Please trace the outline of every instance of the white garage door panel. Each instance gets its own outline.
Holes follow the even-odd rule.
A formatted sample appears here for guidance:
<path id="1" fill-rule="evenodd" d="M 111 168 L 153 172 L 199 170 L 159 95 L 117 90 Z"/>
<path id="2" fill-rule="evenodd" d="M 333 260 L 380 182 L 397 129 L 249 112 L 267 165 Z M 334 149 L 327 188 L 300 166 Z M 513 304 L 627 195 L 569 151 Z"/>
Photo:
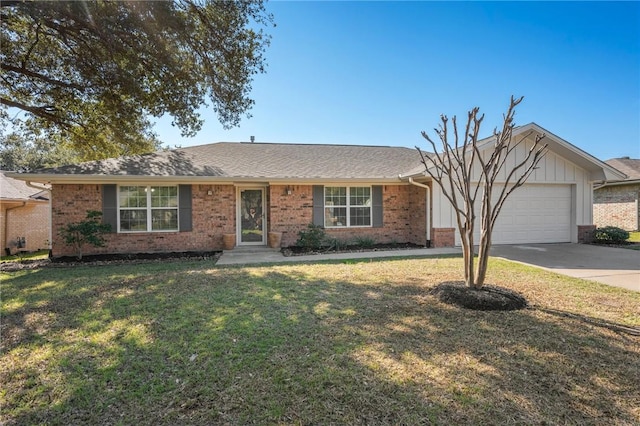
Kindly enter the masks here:
<path id="1" fill-rule="evenodd" d="M 525 185 L 516 190 L 507 200 L 501 211 L 495 226 L 492 237 L 493 244 L 542 243 L 570 242 L 571 218 L 571 187 L 567 185 Z M 476 227 L 475 243 L 479 242 L 479 223 Z M 456 232 L 457 245 L 461 242 Z"/>

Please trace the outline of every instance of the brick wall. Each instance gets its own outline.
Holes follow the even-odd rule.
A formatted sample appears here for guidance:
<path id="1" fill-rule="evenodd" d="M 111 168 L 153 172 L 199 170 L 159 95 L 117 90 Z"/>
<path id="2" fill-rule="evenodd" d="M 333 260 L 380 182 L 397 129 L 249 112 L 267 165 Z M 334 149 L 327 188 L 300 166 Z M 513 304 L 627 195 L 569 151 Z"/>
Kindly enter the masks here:
<path id="1" fill-rule="evenodd" d="M 432 247 L 436 248 L 443 247 L 455 247 L 455 228 L 433 228 L 431 233 L 432 241 Z"/>
<path id="2" fill-rule="evenodd" d="M 174 252 L 222 250 L 222 234 L 227 233 L 235 233 L 235 207 L 236 193 L 233 185 L 192 185 L 193 230 L 189 232 L 110 233 L 106 237 L 107 243 L 105 247 L 85 246 L 82 254 Z M 57 231 L 66 223 L 85 220 L 87 210 L 102 210 L 102 193 L 100 185 L 73 185 L 54 185 L 52 192 L 52 209 L 53 237 L 52 252 L 54 257 L 75 255 L 74 251 L 64 244 Z"/>
<path id="3" fill-rule="evenodd" d="M 630 231 L 638 230 L 640 221 L 640 204 L 638 200 L 640 196 L 640 184 L 633 185 L 620 185 L 604 187 L 594 191 L 594 196 L 593 213 L 594 223 L 597 227 L 614 226 Z"/>
<path id="4" fill-rule="evenodd" d="M 416 186 L 400 185 L 384 185 L 383 190 L 383 227 L 359 228 L 330 228 L 325 230 L 327 235 L 345 241 L 352 240 L 356 238 L 371 238 L 377 243 L 404 243 L 408 242 L 423 245 L 427 243 L 425 234 L 426 224 L 425 190 Z M 271 185 L 269 189 L 270 206 L 268 231 L 283 232 L 282 247 L 295 245 L 300 231 L 306 228 L 313 221 L 313 187 L 309 185 Z M 286 193 L 288 188 L 292 194 Z"/>
<path id="5" fill-rule="evenodd" d="M 578 243 L 591 243 L 593 240 L 594 232 L 596 228 L 596 225 L 578 225 Z"/>
<path id="6" fill-rule="evenodd" d="M 29 201 L 23 207 L 21 203 L 8 205 L 4 202 L 0 215 L 0 229 L 2 245 L 2 255 L 5 254 L 5 247 L 9 249 L 12 255 L 18 251 L 17 238 L 25 238 L 25 247 L 19 249 L 31 252 L 49 248 L 49 203 L 45 201 Z M 4 234 L 6 229 L 7 235 Z"/>
<path id="7" fill-rule="evenodd" d="M 193 231 L 186 232 L 111 233 L 106 236 L 107 243 L 105 247 L 86 246 L 83 251 L 84 255 L 107 253 L 136 253 L 222 250 L 222 234 L 236 233 L 236 188 L 232 185 L 192 185 L 192 197 Z M 326 229 L 327 235 L 347 241 L 359 237 L 371 238 L 377 243 L 403 243 L 426 244 L 426 230 L 425 190 L 416 186 L 402 185 L 384 185 L 383 190 L 383 228 L 360 228 Z M 282 246 L 294 245 L 298 238 L 298 233 L 312 223 L 313 209 L 313 194 L 311 185 L 271 185 L 267 192 L 267 231 L 282 232 Z M 75 185 L 54 185 L 52 192 L 53 238 L 52 252 L 54 257 L 75 255 L 72 249 L 64 244 L 57 231 L 66 223 L 85 220 L 87 210 L 102 210 L 102 191 L 100 185 Z"/>
<path id="8" fill-rule="evenodd" d="M 298 238 L 298 233 L 309 225 L 313 220 L 313 199 L 312 186 L 306 185 L 271 185 L 268 189 L 268 227 L 267 231 L 278 232 L 283 232 L 281 245 L 285 247 L 294 245 Z M 288 189 L 291 193 L 287 194 Z"/>
<path id="9" fill-rule="evenodd" d="M 409 192 L 410 222 L 409 233 L 407 242 L 426 246 L 427 242 L 426 237 L 426 217 L 427 213 L 426 208 L 426 189 L 414 185 L 406 187 Z"/>

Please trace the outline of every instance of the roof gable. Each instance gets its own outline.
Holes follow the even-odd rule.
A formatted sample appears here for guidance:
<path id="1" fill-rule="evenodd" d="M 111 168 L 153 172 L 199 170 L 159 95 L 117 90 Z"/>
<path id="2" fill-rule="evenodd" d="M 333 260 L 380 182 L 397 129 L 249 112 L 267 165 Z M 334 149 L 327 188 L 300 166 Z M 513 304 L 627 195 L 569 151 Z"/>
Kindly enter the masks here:
<path id="1" fill-rule="evenodd" d="M 532 142 L 537 134 L 544 134 L 545 136 L 541 143 L 547 144 L 549 150 L 572 163 L 587 171 L 589 175 L 589 180 L 594 181 L 616 180 L 624 178 L 624 175 L 614 168 L 545 129 L 535 123 L 530 123 L 526 125 L 515 127 L 513 131 L 513 137 L 518 138 L 530 138 Z M 478 149 L 481 151 L 491 150 L 495 141 L 495 136 L 491 136 L 478 141 Z M 425 176 L 426 172 L 423 165 L 414 168 L 401 175 L 406 178 L 420 176 Z M 427 155 L 435 155 L 428 153 L 424 152 Z"/>
<path id="2" fill-rule="evenodd" d="M 567 141 L 559 137 L 551 132 L 532 122 L 526 125 L 514 128 L 513 135 L 515 137 L 535 138 L 535 134 L 544 134 L 545 138 L 540 142 L 548 145 L 548 149 L 563 158 L 580 167 L 588 172 L 590 181 L 596 181 L 615 180 L 624 177 L 619 171 Z M 490 149 L 494 140 L 493 136 L 479 141 L 480 149 Z"/>

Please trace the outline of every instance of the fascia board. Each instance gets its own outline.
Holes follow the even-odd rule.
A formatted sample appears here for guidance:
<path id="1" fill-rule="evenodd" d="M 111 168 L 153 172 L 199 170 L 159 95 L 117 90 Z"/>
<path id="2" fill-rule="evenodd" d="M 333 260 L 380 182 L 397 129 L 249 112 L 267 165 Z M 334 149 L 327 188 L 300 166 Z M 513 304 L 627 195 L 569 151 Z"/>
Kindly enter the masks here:
<path id="1" fill-rule="evenodd" d="M 81 175 L 41 174 L 17 173 L 6 173 L 9 177 L 20 180 L 48 184 L 90 184 L 145 183 L 151 184 L 162 183 L 184 184 L 188 183 L 199 184 L 211 184 L 220 183 L 224 184 L 247 183 L 298 184 L 331 183 L 343 183 L 396 184 L 401 183 L 398 177 L 388 178 L 371 177 L 367 178 L 273 178 L 251 177 L 221 177 L 199 176 L 142 176 L 120 175 Z"/>

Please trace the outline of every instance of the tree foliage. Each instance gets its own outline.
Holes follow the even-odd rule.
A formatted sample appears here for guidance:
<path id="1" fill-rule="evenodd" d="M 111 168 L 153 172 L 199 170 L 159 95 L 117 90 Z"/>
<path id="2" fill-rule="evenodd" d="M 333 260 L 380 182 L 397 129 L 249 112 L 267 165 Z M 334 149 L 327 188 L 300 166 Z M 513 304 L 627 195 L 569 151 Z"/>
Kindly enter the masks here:
<path id="1" fill-rule="evenodd" d="M 0 103 L 4 108 L 3 119 L 24 130 L 41 131 L 52 140 L 66 140 L 85 160 L 144 152 L 158 147 L 149 117 L 171 116 L 184 135 L 193 135 L 201 128 L 202 122 L 197 109 L 209 103 L 225 127 L 236 126 L 255 101 L 249 98 L 253 76 L 265 70 L 263 54 L 270 39 L 261 28 L 272 23 L 272 17 L 265 12 L 262 0 L 236 1 L 190 0 L 160 1 L 115 1 L 95 0 L 42 2 L 30 1 L 2 1 L 0 40 L 2 47 L 0 62 L 2 73 L 0 84 Z M 19 109 L 23 114 L 12 114 Z"/>
<path id="2" fill-rule="evenodd" d="M 75 249 L 77 259 L 81 260 L 83 255 L 83 247 L 87 244 L 97 247 L 103 247 L 105 243 L 104 233 L 105 234 L 111 231 L 111 225 L 101 223 L 100 219 L 103 214 L 99 211 L 88 211 L 85 220 L 72 223 L 68 223 L 60 230 L 60 234 L 63 238 L 64 242 Z"/>
<path id="3" fill-rule="evenodd" d="M 516 99 L 512 97 L 500 131 L 495 128 L 491 139 L 492 149 L 485 149 L 485 145 L 480 143 L 479 134 L 484 115 L 480 115 L 478 106 L 468 113 L 467 122 L 463 134 L 459 135 L 456 117 L 452 117 L 452 129 L 448 127 L 449 121 L 446 115 L 441 116 L 441 125 L 435 130 L 442 148 L 440 153 L 436 142 L 423 130 L 422 135 L 433 150 L 433 154 L 426 153 L 416 147 L 420 153 L 427 173 L 441 189 L 443 194 L 452 205 L 461 239 L 465 269 L 465 282 L 469 287 L 480 288 L 484 285 L 487 270 L 492 234 L 498 216 L 506 200 L 514 191 L 525 183 L 547 151 L 547 145 L 542 143 L 545 135 L 528 133 L 514 136 L 514 119 L 516 106 L 522 101 L 523 97 Z M 477 275 L 474 263 L 474 231 L 476 224 L 476 201 L 480 201 L 480 240 L 478 246 L 478 258 Z M 516 149 L 526 150 L 526 154 L 520 159 L 516 159 Z"/>
<path id="4" fill-rule="evenodd" d="M 39 168 L 52 167 L 74 163 L 80 161 L 80 157 L 62 141 L 55 143 L 48 139 L 32 133 L 25 134 L 15 131 L 7 134 L 0 132 L 0 170 L 23 172 L 28 172 Z"/>

